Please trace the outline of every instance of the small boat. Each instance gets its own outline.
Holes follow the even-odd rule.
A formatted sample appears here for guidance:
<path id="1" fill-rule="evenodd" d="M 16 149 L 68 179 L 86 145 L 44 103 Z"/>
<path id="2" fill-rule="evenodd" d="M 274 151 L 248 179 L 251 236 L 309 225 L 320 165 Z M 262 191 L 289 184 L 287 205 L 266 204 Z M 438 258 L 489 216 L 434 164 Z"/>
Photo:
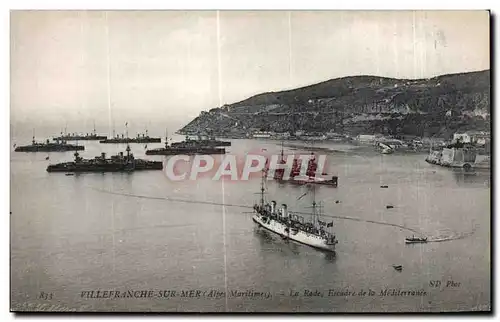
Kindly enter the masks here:
<path id="1" fill-rule="evenodd" d="M 401 271 L 403 267 L 401 266 L 403 265 L 392 265 L 395 270 L 400 271 Z"/>
<path id="2" fill-rule="evenodd" d="M 379 150 L 380 148 L 380 153 L 385 154 L 390 154 L 394 153 L 394 149 L 390 146 L 386 144 L 379 142 L 378 145 Z"/>
<path id="3" fill-rule="evenodd" d="M 381 185 L 380 188 L 388 188 L 388 186 L 386 185 Z"/>
<path id="4" fill-rule="evenodd" d="M 427 241 L 427 237 L 417 237 L 413 236 L 411 237 L 405 238 L 405 242 L 408 244 L 413 243 L 426 243 Z"/>
<path id="5" fill-rule="evenodd" d="M 386 209 L 391 209 L 395 207 L 392 205 L 388 205 L 387 204 Z"/>
<path id="6" fill-rule="evenodd" d="M 69 176 L 74 176 L 74 173 L 67 173 L 64 175 Z"/>
<path id="7" fill-rule="evenodd" d="M 392 149 L 382 149 L 381 152 L 381 154 L 390 154 L 394 153 L 394 150 Z"/>

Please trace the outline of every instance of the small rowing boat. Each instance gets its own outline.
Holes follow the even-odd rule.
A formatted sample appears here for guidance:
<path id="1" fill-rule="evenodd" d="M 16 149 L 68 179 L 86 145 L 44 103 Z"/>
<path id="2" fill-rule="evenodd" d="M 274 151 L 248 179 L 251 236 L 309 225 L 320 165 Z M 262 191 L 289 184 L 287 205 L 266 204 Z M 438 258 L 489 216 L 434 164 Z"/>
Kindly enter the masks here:
<path id="1" fill-rule="evenodd" d="M 413 237 L 405 238 L 405 243 L 409 244 L 412 243 L 426 243 L 427 241 L 427 237 L 419 237 L 411 236 Z"/>

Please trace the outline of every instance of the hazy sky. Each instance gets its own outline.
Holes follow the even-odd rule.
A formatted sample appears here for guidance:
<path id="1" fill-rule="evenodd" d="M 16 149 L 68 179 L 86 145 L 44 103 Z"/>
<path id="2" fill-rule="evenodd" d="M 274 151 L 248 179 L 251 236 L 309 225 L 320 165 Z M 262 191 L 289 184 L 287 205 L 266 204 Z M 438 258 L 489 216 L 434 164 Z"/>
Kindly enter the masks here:
<path id="1" fill-rule="evenodd" d="M 422 11 L 418 12 L 336 11 L 220 11 L 148 11 L 18 11 L 11 14 L 11 119 L 61 123 L 83 122 L 86 126 L 96 118 L 109 125 L 115 122 L 117 127 L 124 122 L 164 122 L 181 126 L 204 110 L 241 100 L 258 93 L 292 88 L 350 75 L 373 75 L 407 78 L 420 78 L 449 73 L 489 69 L 489 16 L 487 11 Z"/>

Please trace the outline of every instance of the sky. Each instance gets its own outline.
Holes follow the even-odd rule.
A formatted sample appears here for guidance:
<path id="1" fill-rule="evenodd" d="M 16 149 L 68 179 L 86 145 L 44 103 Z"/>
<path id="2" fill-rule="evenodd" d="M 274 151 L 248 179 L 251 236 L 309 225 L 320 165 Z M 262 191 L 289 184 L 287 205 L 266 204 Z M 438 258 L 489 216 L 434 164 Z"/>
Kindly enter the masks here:
<path id="1" fill-rule="evenodd" d="M 205 110 L 239 101 L 263 92 L 291 89 L 340 77 L 356 75 L 371 75 L 400 78 L 425 78 L 445 74 L 489 69 L 489 12 L 483 11 L 203 11 L 11 11 L 11 122 L 69 125 L 77 131 L 90 130 L 94 121 L 110 133 L 113 127 L 122 127 L 126 121 L 141 129 L 151 124 L 161 124 L 178 129 Z"/>

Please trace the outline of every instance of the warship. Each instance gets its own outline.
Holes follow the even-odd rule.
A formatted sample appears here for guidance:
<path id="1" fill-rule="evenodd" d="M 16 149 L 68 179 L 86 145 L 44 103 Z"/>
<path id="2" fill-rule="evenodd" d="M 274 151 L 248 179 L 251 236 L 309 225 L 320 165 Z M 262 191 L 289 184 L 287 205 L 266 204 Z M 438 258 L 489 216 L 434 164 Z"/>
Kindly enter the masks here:
<path id="1" fill-rule="evenodd" d="M 100 142 L 98 143 L 115 143 L 113 144 L 122 143 L 161 143 L 161 138 L 157 137 L 151 137 L 148 135 L 148 131 L 146 128 L 145 133 L 138 133 L 136 137 L 132 138 L 129 138 L 128 133 L 128 121 L 125 125 L 126 129 L 126 135 L 122 134 L 121 137 L 118 135 L 114 135 L 114 130 L 113 133 L 113 137 L 98 141 Z"/>
<path id="2" fill-rule="evenodd" d="M 128 144 L 126 150 L 126 155 L 122 152 L 107 159 L 105 152 L 101 153 L 101 156 L 97 156 L 93 159 L 85 159 L 79 156 L 77 150 L 74 154 L 75 158 L 74 161 L 50 165 L 47 168 L 47 172 L 130 172 L 142 170 L 163 170 L 163 163 L 160 161 L 152 161 L 140 159 L 135 159 L 132 153 L 130 153 L 130 147 Z"/>
<path id="3" fill-rule="evenodd" d="M 338 186 L 338 176 L 333 176 L 329 179 L 318 177 L 316 173 L 318 165 L 314 153 L 311 152 L 311 158 L 309 159 L 305 175 L 300 176 L 301 168 L 301 160 L 297 158 L 294 158 L 289 178 L 287 179 L 284 178 L 285 169 L 281 168 L 279 169 L 275 169 L 274 178 L 277 181 L 281 183 L 290 183 L 303 185 L 306 184 L 313 184 L 326 185 L 336 187 Z M 281 153 L 280 158 L 278 162 L 282 165 L 286 164 L 284 156 L 283 143 L 282 141 L 281 149 Z M 265 168 L 269 168 L 268 164 Z"/>
<path id="4" fill-rule="evenodd" d="M 161 138 L 157 137 L 157 138 L 148 136 L 147 132 L 142 134 L 137 134 L 137 136 L 132 138 L 126 137 L 122 134 L 122 136 L 121 137 L 117 135 L 115 137 L 109 138 L 102 140 L 99 141 L 99 143 L 131 143 L 161 143 Z"/>
<path id="5" fill-rule="evenodd" d="M 190 139 L 188 136 L 185 141 L 171 143 L 171 147 L 185 147 L 189 148 L 208 147 L 214 147 L 231 146 L 231 142 L 229 141 L 223 141 L 217 140 L 212 136 L 207 138 L 203 138 L 199 135 L 198 134 L 197 139 Z"/>
<path id="6" fill-rule="evenodd" d="M 192 146 L 176 146 L 176 147 L 169 145 L 168 140 L 168 135 L 165 138 L 165 147 L 161 148 L 151 149 L 146 151 L 146 155 L 206 155 L 225 154 L 226 152 L 224 148 L 201 146 L 194 145 Z"/>
<path id="7" fill-rule="evenodd" d="M 309 185 L 310 189 L 307 193 L 312 192 L 312 212 L 310 221 L 306 221 L 303 217 L 288 211 L 286 203 L 282 205 L 278 210 L 276 201 L 271 201 L 271 203 L 265 203 L 264 196 L 265 191 L 264 182 L 267 170 L 263 170 L 260 193 L 261 196 L 259 204 L 255 204 L 253 208 L 254 212 L 252 219 L 258 226 L 278 235 L 284 239 L 289 240 L 310 246 L 321 250 L 335 252 L 335 246 L 338 242 L 334 233 L 328 230 L 333 229 L 333 221 L 328 223 L 321 220 L 321 214 L 319 210 L 321 209 L 315 201 L 315 185 Z"/>
<path id="8" fill-rule="evenodd" d="M 56 137 L 52 139 L 55 141 L 59 141 L 64 140 L 68 141 L 89 140 L 106 140 L 107 136 L 103 135 L 99 135 L 96 133 L 95 124 L 94 125 L 93 132 L 89 134 L 89 133 L 84 134 L 86 135 L 80 134 L 75 134 L 77 133 L 70 134 L 61 132 L 59 137 Z"/>
<path id="9" fill-rule="evenodd" d="M 48 138 L 45 143 L 41 142 L 41 143 L 35 141 L 35 137 L 33 135 L 32 143 L 31 145 L 21 146 L 15 147 L 15 152 L 61 152 L 72 151 L 85 150 L 84 146 L 69 144 L 67 144 L 65 140 L 58 140 L 52 144 Z"/>

